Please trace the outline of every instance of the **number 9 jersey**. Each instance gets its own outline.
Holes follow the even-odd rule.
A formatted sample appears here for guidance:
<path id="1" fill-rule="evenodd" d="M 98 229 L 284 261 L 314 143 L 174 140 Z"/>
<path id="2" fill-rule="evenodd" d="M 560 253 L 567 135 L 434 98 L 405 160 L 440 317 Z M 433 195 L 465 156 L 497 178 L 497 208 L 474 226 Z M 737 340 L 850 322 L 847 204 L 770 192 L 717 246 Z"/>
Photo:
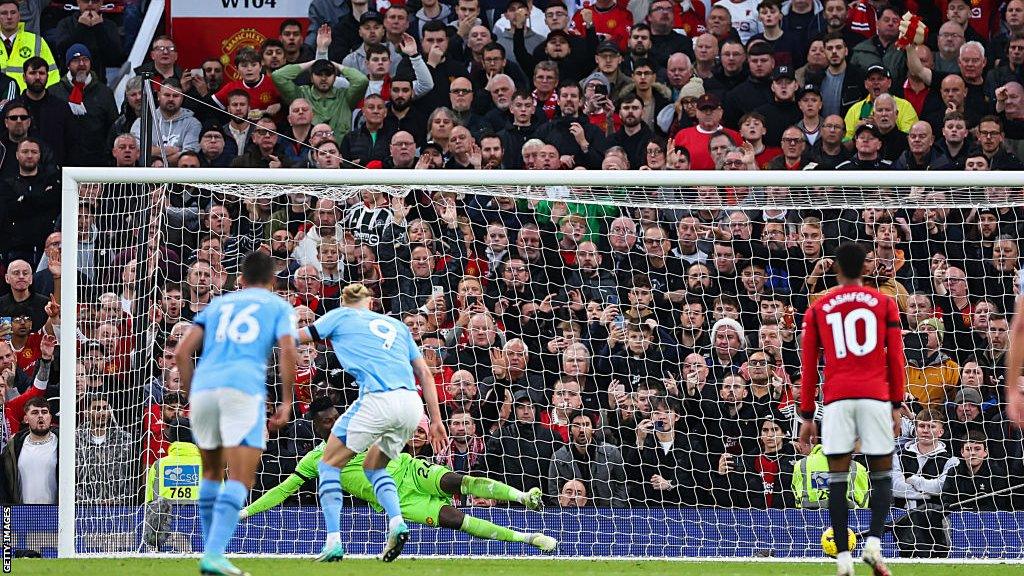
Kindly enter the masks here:
<path id="1" fill-rule="evenodd" d="M 422 356 L 406 325 L 399 320 L 371 311 L 343 306 L 327 313 L 308 328 L 314 340 L 329 339 L 341 366 L 356 379 L 362 395 L 403 389 L 417 391 L 411 362 Z"/>
<path id="2" fill-rule="evenodd" d="M 905 378 L 905 362 L 899 313 L 894 299 L 872 288 L 864 286 L 842 286 L 828 292 L 813 304 L 804 315 L 802 343 L 802 386 L 800 412 L 805 417 L 813 414 L 818 382 L 818 361 L 822 351 L 825 359 L 823 391 L 824 405 L 842 399 L 870 399 L 891 402 L 897 408 L 904 399 Z"/>
<path id="3" fill-rule="evenodd" d="M 195 317 L 195 323 L 204 329 L 203 347 L 193 380 L 192 392 L 222 388 L 233 388 L 250 395 L 266 396 L 267 361 L 271 351 L 281 337 L 289 335 L 297 339 L 297 316 L 292 306 L 272 292 L 262 288 L 248 288 L 217 297 Z"/>

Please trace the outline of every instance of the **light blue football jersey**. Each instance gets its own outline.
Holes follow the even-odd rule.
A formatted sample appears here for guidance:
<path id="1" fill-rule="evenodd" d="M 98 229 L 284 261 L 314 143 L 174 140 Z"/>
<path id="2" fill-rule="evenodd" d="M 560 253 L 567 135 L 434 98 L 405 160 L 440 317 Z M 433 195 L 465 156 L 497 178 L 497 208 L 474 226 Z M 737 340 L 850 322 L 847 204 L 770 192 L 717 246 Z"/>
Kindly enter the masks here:
<path id="1" fill-rule="evenodd" d="M 411 362 L 422 355 L 406 325 L 399 320 L 370 311 L 343 306 L 327 313 L 312 325 L 320 339 L 329 339 L 342 367 L 355 378 L 359 386 L 361 394 L 382 392 L 400 389 L 416 390 Z"/>
<path id="2" fill-rule="evenodd" d="M 293 307 L 274 293 L 262 288 L 248 288 L 217 297 L 195 317 L 195 323 L 204 329 L 203 350 L 195 371 L 192 390 L 197 391 L 226 387 L 261 396 L 266 395 L 267 361 L 270 353 L 281 336 L 290 335 L 297 339 L 297 317 Z"/>

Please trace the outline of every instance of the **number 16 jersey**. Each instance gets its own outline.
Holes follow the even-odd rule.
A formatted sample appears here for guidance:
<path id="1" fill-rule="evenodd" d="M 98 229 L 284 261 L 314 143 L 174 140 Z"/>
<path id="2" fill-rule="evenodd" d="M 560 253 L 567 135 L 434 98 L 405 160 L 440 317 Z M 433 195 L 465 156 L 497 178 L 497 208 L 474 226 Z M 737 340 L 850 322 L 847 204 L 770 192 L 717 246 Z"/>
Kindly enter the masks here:
<path id="1" fill-rule="evenodd" d="M 267 361 L 271 351 L 281 336 L 289 335 L 297 339 L 297 317 L 292 306 L 271 291 L 261 288 L 247 288 L 215 298 L 195 317 L 195 323 L 204 329 L 203 347 L 193 380 L 192 392 L 218 388 L 233 388 L 252 395 L 266 396 Z"/>
<path id="2" fill-rule="evenodd" d="M 421 357 L 421 353 L 406 325 L 399 320 L 367 310 L 343 306 L 327 313 L 308 328 L 314 339 L 329 339 L 341 366 L 357 380 L 361 394 L 384 392 L 401 389 L 417 391 L 411 362 Z"/>
<path id="3" fill-rule="evenodd" d="M 813 414 L 818 382 L 818 361 L 822 351 L 825 357 L 823 392 L 824 404 L 843 399 L 873 399 L 898 403 L 903 401 L 905 381 L 905 367 L 899 313 L 894 299 L 872 288 L 863 286 L 841 286 L 826 293 L 807 310 L 803 318 L 801 414 Z"/>

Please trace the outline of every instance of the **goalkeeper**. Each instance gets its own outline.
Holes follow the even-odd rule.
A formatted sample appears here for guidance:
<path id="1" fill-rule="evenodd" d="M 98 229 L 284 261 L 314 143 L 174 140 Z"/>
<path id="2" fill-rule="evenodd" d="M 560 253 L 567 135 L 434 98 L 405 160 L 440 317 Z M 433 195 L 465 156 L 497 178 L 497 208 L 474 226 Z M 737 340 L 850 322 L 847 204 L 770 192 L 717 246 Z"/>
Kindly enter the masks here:
<path id="1" fill-rule="evenodd" d="M 513 542 L 524 542 L 545 552 L 551 552 L 557 547 L 557 540 L 542 533 L 526 533 L 499 526 L 488 521 L 468 515 L 451 505 L 452 495 L 460 494 L 523 504 L 531 510 L 539 510 L 542 504 L 540 488 L 534 488 L 525 493 L 507 485 L 488 478 L 465 476 L 404 453 L 387 465 L 387 471 L 395 479 L 402 514 L 407 520 L 432 527 L 443 527 L 461 531 L 479 538 Z M 245 518 L 277 506 L 296 491 L 308 480 L 318 476 L 318 466 L 327 442 L 323 442 L 303 457 L 291 475 L 241 511 L 240 517 Z M 341 484 L 344 491 L 368 503 L 379 513 L 382 509 L 363 470 L 364 452 L 353 457 L 341 470 Z"/>

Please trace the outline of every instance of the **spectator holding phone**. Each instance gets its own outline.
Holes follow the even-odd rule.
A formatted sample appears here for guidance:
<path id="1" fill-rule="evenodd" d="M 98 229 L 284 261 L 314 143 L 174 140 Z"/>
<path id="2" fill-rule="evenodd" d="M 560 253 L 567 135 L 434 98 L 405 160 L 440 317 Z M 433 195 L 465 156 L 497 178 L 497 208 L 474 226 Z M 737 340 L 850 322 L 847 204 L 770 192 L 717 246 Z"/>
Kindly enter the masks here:
<path id="1" fill-rule="evenodd" d="M 672 403 L 664 398 L 654 400 L 652 416 L 637 423 L 635 447 L 622 447 L 626 453 L 632 498 L 640 505 L 679 505 L 712 504 L 706 497 L 710 486 L 710 467 L 707 448 L 699 434 L 691 434 L 677 425 L 682 417 Z"/>

